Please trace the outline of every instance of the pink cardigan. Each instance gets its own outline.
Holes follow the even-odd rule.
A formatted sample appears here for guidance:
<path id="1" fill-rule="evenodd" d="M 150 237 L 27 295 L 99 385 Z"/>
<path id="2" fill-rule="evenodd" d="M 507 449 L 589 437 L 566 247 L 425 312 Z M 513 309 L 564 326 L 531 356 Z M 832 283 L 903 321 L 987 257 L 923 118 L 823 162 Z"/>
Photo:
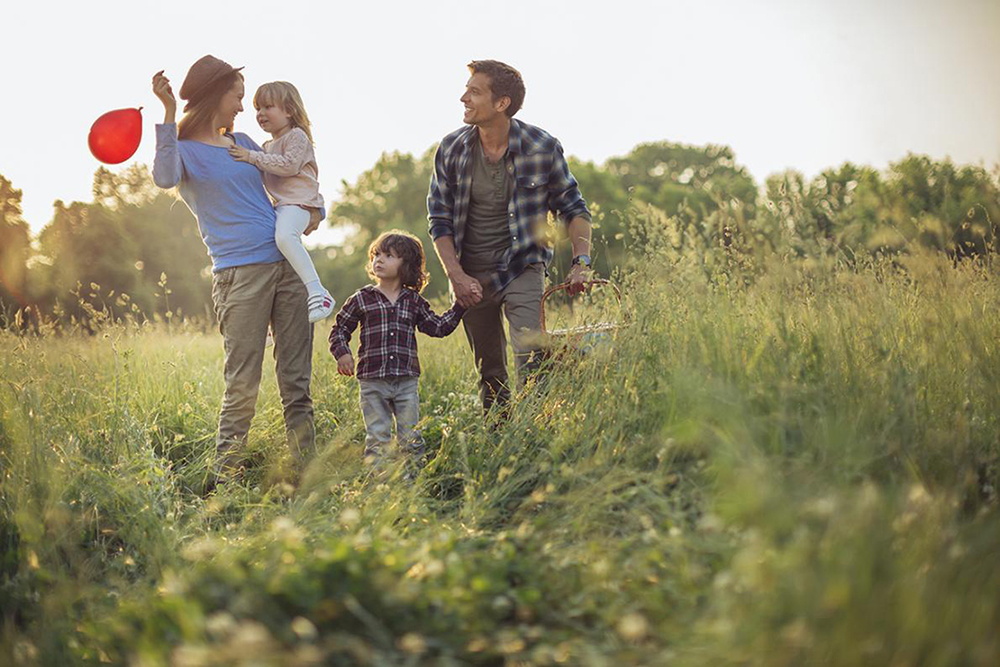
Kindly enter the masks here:
<path id="1" fill-rule="evenodd" d="M 249 162 L 263 172 L 263 178 L 266 189 L 275 201 L 275 207 L 285 205 L 298 205 L 311 208 L 322 208 L 325 202 L 318 191 L 318 168 L 312 143 L 302 129 L 295 127 L 280 137 L 263 143 L 263 151 L 250 151 Z"/>

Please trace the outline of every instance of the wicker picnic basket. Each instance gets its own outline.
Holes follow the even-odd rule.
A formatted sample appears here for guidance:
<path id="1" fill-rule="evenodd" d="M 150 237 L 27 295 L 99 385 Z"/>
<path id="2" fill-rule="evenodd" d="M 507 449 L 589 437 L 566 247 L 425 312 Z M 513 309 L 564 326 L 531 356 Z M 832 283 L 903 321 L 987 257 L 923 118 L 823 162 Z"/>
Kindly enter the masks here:
<path id="1" fill-rule="evenodd" d="M 546 301 L 555 293 L 568 290 L 569 283 L 565 282 L 549 288 L 543 293 L 540 317 L 541 328 L 548 348 L 553 351 L 574 350 L 582 354 L 610 345 L 613 332 L 622 326 L 621 318 L 617 321 L 604 321 L 563 328 L 549 329 L 546 325 Z M 593 279 L 583 283 L 586 291 L 595 286 L 611 287 L 620 310 L 621 304 L 621 291 L 615 284 L 605 279 Z"/>

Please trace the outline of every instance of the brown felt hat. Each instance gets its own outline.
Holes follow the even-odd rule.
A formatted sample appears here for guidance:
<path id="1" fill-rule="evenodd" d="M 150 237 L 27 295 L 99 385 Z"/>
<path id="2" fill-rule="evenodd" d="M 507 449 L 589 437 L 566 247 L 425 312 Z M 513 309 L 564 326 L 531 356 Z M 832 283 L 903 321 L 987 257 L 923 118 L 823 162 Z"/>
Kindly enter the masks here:
<path id="1" fill-rule="evenodd" d="M 212 89 L 212 84 L 224 77 L 234 72 L 241 71 L 243 67 L 235 68 L 223 61 L 211 55 L 205 55 L 191 66 L 183 82 L 179 92 L 179 97 L 191 103 L 195 102 L 206 93 Z"/>

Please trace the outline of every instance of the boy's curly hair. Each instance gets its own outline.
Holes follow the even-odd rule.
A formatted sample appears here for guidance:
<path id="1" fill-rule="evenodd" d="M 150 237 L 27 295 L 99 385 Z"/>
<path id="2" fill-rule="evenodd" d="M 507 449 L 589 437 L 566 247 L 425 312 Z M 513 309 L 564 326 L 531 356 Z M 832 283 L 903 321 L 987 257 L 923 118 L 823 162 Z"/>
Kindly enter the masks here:
<path id="1" fill-rule="evenodd" d="M 382 233 L 371 243 L 368 249 L 368 262 L 365 270 L 373 280 L 377 279 L 372 270 L 372 262 L 376 252 L 387 253 L 391 251 L 403 259 L 400 269 L 401 285 L 420 293 L 428 282 L 429 275 L 426 271 L 425 253 L 421 241 L 415 236 L 402 230 L 394 229 Z"/>

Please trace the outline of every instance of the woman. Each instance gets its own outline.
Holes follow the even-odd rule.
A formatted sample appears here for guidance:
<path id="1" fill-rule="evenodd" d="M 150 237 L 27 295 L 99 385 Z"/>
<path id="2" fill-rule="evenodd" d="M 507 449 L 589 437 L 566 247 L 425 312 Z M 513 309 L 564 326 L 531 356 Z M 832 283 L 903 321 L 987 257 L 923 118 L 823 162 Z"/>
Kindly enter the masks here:
<path id="1" fill-rule="evenodd" d="M 245 134 L 232 132 L 234 117 L 243 110 L 244 82 L 239 70 L 209 54 L 192 65 L 180 89 L 180 97 L 187 102 L 182 120 L 175 125 L 176 101 L 169 82 L 162 71 L 153 76 L 152 88 L 166 109 L 163 123 L 156 126 L 157 141 L 153 172 L 154 183 L 162 188 L 176 187 L 196 218 L 213 265 L 212 298 L 224 341 L 226 389 L 220 413 L 216 455 L 211 486 L 239 471 L 250 422 L 253 418 L 269 324 L 275 337 L 276 371 L 290 447 L 300 469 L 314 450 L 315 435 L 310 386 L 313 328 L 309 322 L 305 286 L 275 244 L 275 214 L 256 166 L 231 159 L 228 149 L 234 145 L 257 151 L 262 150 Z M 317 216 L 306 233 L 315 229 L 321 216 Z"/>

